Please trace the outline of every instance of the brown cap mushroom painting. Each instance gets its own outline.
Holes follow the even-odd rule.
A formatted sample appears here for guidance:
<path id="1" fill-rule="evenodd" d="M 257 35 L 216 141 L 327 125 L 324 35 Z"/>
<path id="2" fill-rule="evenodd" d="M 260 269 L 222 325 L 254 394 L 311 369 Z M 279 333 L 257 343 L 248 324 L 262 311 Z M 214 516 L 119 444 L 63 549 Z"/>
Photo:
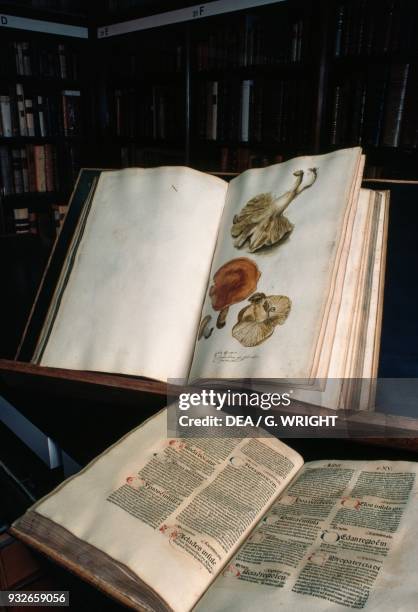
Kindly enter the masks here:
<path id="1" fill-rule="evenodd" d="M 288 191 L 278 196 L 271 193 L 264 193 L 256 195 L 248 201 L 239 214 L 234 216 L 231 235 L 234 239 L 234 247 L 240 248 L 247 244 L 250 252 L 254 252 L 264 247 L 271 247 L 278 243 L 293 231 L 293 225 L 283 213 L 293 200 L 305 190 L 313 185 L 317 178 L 318 168 L 309 168 L 310 177 L 306 183 L 302 185 L 305 173 L 303 170 L 298 170 L 293 173 L 295 180 L 293 187 Z"/>
<path id="2" fill-rule="evenodd" d="M 224 264 L 218 269 L 213 278 L 213 283 L 209 290 L 209 294 L 213 309 L 219 312 L 216 324 L 218 328 L 224 327 L 229 307 L 234 304 L 246 299 L 256 290 L 258 281 L 261 274 L 256 264 L 248 258 L 236 258 Z"/>
<path id="3" fill-rule="evenodd" d="M 291 301 L 287 296 L 279 295 L 275 295 L 267 296 L 263 293 L 256 293 L 249 298 L 250 304 L 239 312 L 238 317 L 238 321 L 232 329 L 232 335 L 236 339 L 245 347 L 253 347 L 259 345 L 272 335 L 276 326 L 281 325 L 285 322 L 291 309 Z"/>

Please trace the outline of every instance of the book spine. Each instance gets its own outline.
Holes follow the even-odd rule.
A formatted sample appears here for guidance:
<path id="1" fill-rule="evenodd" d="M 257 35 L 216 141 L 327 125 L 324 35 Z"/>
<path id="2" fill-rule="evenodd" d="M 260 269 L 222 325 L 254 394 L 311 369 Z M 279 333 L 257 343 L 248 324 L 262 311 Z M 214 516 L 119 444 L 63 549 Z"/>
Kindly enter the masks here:
<path id="1" fill-rule="evenodd" d="M 30 229 L 29 218 L 29 212 L 28 208 L 13 208 L 14 223 L 15 229 L 16 234 L 25 234 L 29 233 Z"/>
<path id="2" fill-rule="evenodd" d="M 240 138 L 242 142 L 249 142 L 249 132 L 250 110 L 250 105 L 251 89 L 253 85 L 253 81 L 249 80 L 243 80 L 241 87 L 241 129 Z"/>
<path id="3" fill-rule="evenodd" d="M 21 150 L 18 148 L 12 148 L 11 153 L 12 166 L 14 189 L 14 193 L 19 194 L 23 193 L 24 191 L 23 174 L 22 169 Z"/>
<path id="4" fill-rule="evenodd" d="M 381 135 L 385 103 L 388 81 L 388 74 L 386 66 L 379 66 L 368 81 L 366 88 L 366 97 L 365 112 L 363 134 L 363 143 L 374 146 L 379 145 Z"/>
<path id="5" fill-rule="evenodd" d="M 48 135 L 59 136 L 57 135 L 65 134 L 64 121 L 64 113 L 62 103 L 62 96 L 61 100 L 56 96 L 51 95 L 46 99 L 47 107 L 47 125 Z"/>
<path id="6" fill-rule="evenodd" d="M 414 148 L 418 148 L 418 115 L 416 111 L 418 107 L 418 63 L 413 63 L 410 68 L 410 72 L 408 78 L 407 90 L 405 100 L 404 116 L 402 122 L 402 131 L 400 139 L 400 143 L 403 147 Z"/>
<path id="7" fill-rule="evenodd" d="M 255 142 L 260 143 L 263 141 L 263 127 L 264 105 L 264 89 L 263 82 L 258 82 L 254 87 L 254 102 L 253 125 L 253 138 Z"/>
<path id="8" fill-rule="evenodd" d="M 20 42 L 16 43 L 17 58 L 17 73 L 19 76 L 25 74 L 24 70 L 23 53 L 22 44 L 23 43 Z"/>
<path id="9" fill-rule="evenodd" d="M 45 117 L 44 102 L 42 96 L 38 95 L 36 98 L 36 114 L 37 132 L 40 137 L 46 137 L 48 132 L 47 133 L 47 129 Z"/>
<path id="10" fill-rule="evenodd" d="M 10 155 L 8 147 L 4 146 L 0 146 L 0 169 L 1 187 L 4 195 L 9 195 L 13 193 L 12 169 Z"/>
<path id="11" fill-rule="evenodd" d="M 24 104 L 25 106 L 25 113 L 27 132 L 28 137 L 34 137 L 35 135 L 34 112 L 33 105 L 33 100 L 30 98 L 25 98 Z"/>
<path id="12" fill-rule="evenodd" d="M 351 93 L 351 116 L 349 130 L 348 142 L 351 143 L 361 144 L 364 124 L 365 87 L 364 81 L 361 75 L 355 74 L 348 85 Z"/>
<path id="13" fill-rule="evenodd" d="M 386 107 L 382 141 L 383 145 L 396 148 L 399 144 L 403 112 L 409 69 L 409 64 L 403 65 L 396 65 L 392 67 L 390 78 L 390 84 L 386 101 Z"/>
<path id="14" fill-rule="evenodd" d="M 64 135 L 67 136 L 68 134 L 68 119 L 67 100 L 67 96 L 63 94 L 62 97 L 62 103 L 63 115 L 62 114 L 63 121 L 63 127 Z"/>
<path id="15" fill-rule="evenodd" d="M 226 115 L 227 102 L 228 88 L 226 84 L 226 80 L 224 79 L 218 83 L 218 94 L 217 117 L 217 139 L 221 141 L 225 140 L 227 113 Z"/>
<path id="16" fill-rule="evenodd" d="M 34 155 L 35 177 L 36 192 L 46 192 L 45 159 L 45 151 L 44 146 L 40 145 L 34 145 Z"/>
<path id="17" fill-rule="evenodd" d="M 51 145 L 52 172 L 53 189 L 58 192 L 60 188 L 59 177 L 57 161 L 57 151 L 56 147 Z M 73 163 L 71 169 L 70 179 L 70 183 L 71 187 L 77 176 L 78 172 L 80 168 L 76 163 L 73 156 Z"/>
<path id="18" fill-rule="evenodd" d="M 304 58 L 304 30 L 306 26 L 306 22 L 303 20 L 299 20 L 298 39 L 297 60 L 297 62 L 301 62 Z"/>
<path id="19" fill-rule="evenodd" d="M 212 106 L 212 113 L 211 132 L 210 136 L 212 140 L 217 140 L 218 128 L 218 82 L 214 81 L 212 84 L 212 94 L 211 98 Z"/>
<path id="20" fill-rule="evenodd" d="M 34 156 L 34 146 L 29 144 L 26 148 L 26 153 L 28 170 L 28 174 L 29 192 L 36 192 L 36 172 Z"/>
<path id="21" fill-rule="evenodd" d="M 405 102 L 406 92 L 410 66 L 408 63 L 404 68 L 402 74 L 399 99 L 398 105 L 396 111 L 395 124 L 395 128 L 393 136 L 393 146 L 398 147 L 400 143 L 401 127 Z"/>
<path id="22" fill-rule="evenodd" d="M 59 71 L 59 75 L 62 79 L 66 79 L 67 77 L 67 60 L 65 50 L 65 45 L 63 44 L 59 44 L 58 47 L 58 57 Z"/>
<path id="23" fill-rule="evenodd" d="M 52 145 L 47 144 L 44 146 L 45 164 L 45 190 L 51 192 L 49 191 L 54 191 L 55 186 L 54 181 L 54 169 L 53 156 Z"/>
<path id="24" fill-rule="evenodd" d="M 197 128 L 198 138 L 202 140 L 206 139 L 206 128 L 207 106 L 207 100 L 205 87 L 205 83 L 200 82 L 198 90 L 198 123 Z"/>
<path id="25" fill-rule="evenodd" d="M 18 75 L 19 75 L 19 70 L 18 51 L 18 44 L 15 40 L 13 43 L 14 60 L 15 70 L 15 74 Z"/>
<path id="26" fill-rule="evenodd" d="M 28 134 L 27 123 L 26 119 L 25 106 L 24 93 L 22 84 L 17 83 L 16 86 L 17 110 L 18 114 L 19 130 L 20 136 L 27 136 Z"/>
<path id="27" fill-rule="evenodd" d="M 295 63 L 298 61 L 298 50 L 299 28 L 299 22 L 295 21 L 292 25 L 292 33 L 290 49 L 290 62 Z"/>
<path id="28" fill-rule="evenodd" d="M 32 74 L 31 60 L 30 47 L 29 42 L 23 42 L 22 45 L 22 54 L 23 72 L 22 74 L 26 76 L 31 76 Z"/>
<path id="29" fill-rule="evenodd" d="M 221 148 L 221 152 L 220 167 L 221 172 L 227 172 L 229 167 L 229 148 L 225 146 Z"/>
<path id="30" fill-rule="evenodd" d="M 22 147 L 20 151 L 21 166 L 23 186 L 23 190 L 25 193 L 29 192 L 30 188 L 29 187 L 29 177 L 28 166 L 27 153 L 26 148 Z"/>
<path id="31" fill-rule="evenodd" d="M 3 137 L 13 137 L 12 117 L 11 110 L 11 105 L 10 96 L 4 95 L 0 97 L 0 111 L 2 127 Z"/>
<path id="32" fill-rule="evenodd" d="M 209 140 L 211 138 L 212 122 L 213 105 L 212 104 L 212 82 L 207 82 L 205 85 L 205 92 L 206 100 L 205 104 L 206 110 L 205 126 L 204 137 L 205 140 Z"/>

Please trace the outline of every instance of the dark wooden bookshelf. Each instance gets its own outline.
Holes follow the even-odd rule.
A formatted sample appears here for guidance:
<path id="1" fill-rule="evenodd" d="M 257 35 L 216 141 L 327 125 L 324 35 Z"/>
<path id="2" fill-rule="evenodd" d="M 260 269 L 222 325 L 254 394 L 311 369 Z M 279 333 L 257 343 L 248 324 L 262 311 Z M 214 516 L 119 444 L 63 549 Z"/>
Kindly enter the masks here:
<path id="1" fill-rule="evenodd" d="M 92 67 L 90 62 L 92 42 L 87 36 L 90 19 L 90 8 L 79 0 L 50 2 L 37 0 L 23 2 L 0 2 L 0 13 L 21 18 L 17 28 L 0 27 L 0 95 L 9 98 L 13 135 L 7 136 L 0 129 L 0 150 L 8 159 L 8 166 L 12 176 L 5 193 L 4 177 L 0 172 L 0 235 L 2 299 L 0 330 L 2 356 L 13 357 L 57 232 L 57 207 L 67 203 L 80 167 L 91 164 L 92 145 L 96 139 L 95 111 L 92 105 L 94 82 L 91 77 Z M 17 112 L 16 84 L 22 85 L 25 99 L 31 100 L 35 133 L 29 134 L 22 133 Z M 28 155 L 40 146 L 46 156 L 46 147 L 50 147 L 48 166 L 45 159 L 43 182 L 47 181 L 45 173 L 50 172 L 45 190 L 39 190 L 38 176 L 29 179 Z M 64 130 L 64 92 L 80 91 L 79 113 L 75 120 L 79 127 L 74 134 Z M 57 24 L 62 34 L 27 29 L 27 18 Z M 23 233 L 19 233 L 14 211 L 28 211 L 27 224 Z M 86 38 L 73 36 L 72 26 L 85 28 Z M 19 152 L 21 166 L 16 167 L 12 154 L 13 149 Z M 44 133 L 40 132 L 40 110 L 44 113 Z M 16 190 L 14 171 L 20 176 L 21 186 Z M 23 168 L 27 173 L 23 183 Z M 60 52 L 64 63 L 60 64 Z M 41 100 L 43 107 L 37 105 Z"/>
<path id="2" fill-rule="evenodd" d="M 417 9 L 411 0 L 383 1 L 379 6 L 379 16 L 375 14 L 373 0 L 323 0 L 319 2 L 292 0 L 183 23 L 154 28 L 94 41 L 97 26 L 144 17 L 193 5 L 193 2 L 114 0 L 103 0 L 94 7 L 87 7 L 82 3 L 61 3 L 62 11 L 46 2 L 0 2 L 0 9 L 33 18 L 59 19 L 64 23 L 84 24 L 90 27 L 90 42 L 77 41 L 84 59 L 87 48 L 94 61 L 87 62 L 93 75 L 93 111 L 96 127 L 91 163 L 111 167 L 123 165 L 129 156 L 120 149 L 125 145 L 134 145 L 146 156 L 132 154 L 129 163 L 148 162 L 146 152 L 155 147 L 150 166 L 165 162 L 164 148 L 172 159 L 174 149 L 181 153 L 177 162 L 220 171 L 239 171 L 245 168 L 225 167 L 216 148 L 255 148 L 255 163 L 271 160 L 272 153 L 284 159 L 297 154 L 325 152 L 344 146 L 363 145 L 374 169 L 387 177 L 398 176 L 402 158 L 406 158 L 406 172 L 411 175 L 416 147 L 409 145 L 389 146 L 384 143 L 372 144 L 360 135 L 339 138 L 337 143 L 330 142 L 330 123 L 334 105 L 333 96 L 336 83 L 346 75 L 353 81 L 356 75 L 365 80 L 379 67 L 390 69 L 391 65 L 418 62 L 418 48 L 413 35 L 417 19 Z M 301 136 L 296 136 L 292 124 L 285 138 L 265 137 L 275 121 L 263 102 L 257 111 L 266 125 L 261 137 L 240 142 L 240 138 L 201 138 L 198 133 L 198 116 L 202 99 L 201 84 L 250 81 L 269 95 L 280 87 L 295 86 L 290 105 L 299 122 L 302 115 L 306 125 Z M 164 122 L 178 124 L 175 136 L 144 135 L 136 125 L 131 134 L 117 133 L 112 124 L 115 91 L 132 98 L 134 120 L 144 111 L 133 102 L 156 90 L 162 87 L 164 96 L 172 94 L 177 106 L 175 120 L 168 112 L 174 101 L 169 100 L 160 114 L 166 114 Z M 23 75 L 18 78 L 25 85 L 55 90 L 80 88 L 80 82 Z M 239 48 L 243 42 L 253 45 L 252 57 L 244 57 L 247 51 Z M 16 82 L 16 75 L 0 76 L 0 82 Z M 235 92 L 233 104 L 240 113 L 240 92 Z M 202 50 L 210 55 L 202 67 Z M 344 112 L 350 116 L 353 112 L 353 102 Z M 24 33 L 31 40 L 40 36 Z M 64 142 L 67 138 L 57 136 L 57 141 Z M 235 61 L 230 55 L 236 49 Z M 52 143 L 56 137 L 47 137 Z"/>
<path id="3" fill-rule="evenodd" d="M 329 5 L 329 33 L 325 56 L 326 78 L 324 89 L 324 120 L 321 126 L 321 150 L 325 151 L 344 146 L 362 145 L 367 158 L 366 176 L 402 179 L 417 179 L 418 117 L 416 110 L 417 93 L 418 45 L 415 33 L 418 25 L 418 5 L 410 0 L 384 0 L 378 6 L 371 0 L 333 0 Z"/>
<path id="4" fill-rule="evenodd" d="M 412 178 L 416 176 L 414 156 L 418 141 L 413 145 L 402 141 L 388 147 L 391 121 L 393 131 L 399 121 L 404 122 L 395 93 L 392 97 L 393 110 L 384 109 L 387 135 L 374 133 L 374 142 L 365 134 L 363 125 L 341 129 L 347 133 L 333 139 L 330 135 L 335 107 L 335 88 L 341 86 L 341 96 L 346 98 L 342 121 L 346 122 L 365 111 L 359 107 L 360 80 L 368 87 L 379 70 L 386 70 L 387 88 L 395 87 L 390 71 L 393 66 L 407 64 L 411 66 L 406 97 L 417 97 L 413 83 L 412 65 L 418 62 L 418 46 L 413 35 L 418 21 L 418 8 L 412 0 L 383 0 L 376 15 L 374 0 L 289 0 L 224 14 L 107 37 L 96 41 L 97 54 L 104 59 L 105 67 L 99 68 L 100 142 L 103 146 L 100 157 L 105 167 L 175 163 L 219 171 L 241 171 L 252 165 L 262 165 L 301 154 L 320 153 L 347 146 L 362 145 L 368 157 L 367 176 L 399 177 Z M 100 21 L 95 15 L 91 23 L 104 26 L 191 6 L 196 3 L 168 1 L 102 0 Z M 135 121 L 143 119 L 149 126 L 159 112 L 166 115 L 164 122 L 176 123 L 178 130 L 173 137 L 145 134 L 136 125 L 129 134 L 118 133 L 114 126 L 115 92 L 119 92 L 121 100 L 131 98 L 132 111 L 124 109 L 124 116 L 132 114 Z M 249 82 L 252 110 L 263 125 L 257 138 L 247 138 L 243 143 L 237 134 L 220 136 L 220 122 L 239 122 L 244 99 L 239 87 L 244 82 Z M 198 133 L 211 110 L 205 108 L 212 93 L 203 89 L 211 84 L 217 88 L 218 135 L 207 139 Z M 134 104 L 135 95 L 143 101 L 159 88 L 172 97 L 163 110 L 150 109 L 153 103 Z M 233 118 L 223 116 L 229 98 L 237 116 Z M 274 107 L 284 103 L 281 119 L 274 115 Z M 368 115 L 373 112 L 372 93 L 368 93 Z M 224 89 L 225 82 L 236 88 L 233 94 Z M 132 145 L 130 154 L 122 151 L 123 145 Z M 250 156 L 235 150 L 250 149 Z M 411 122 L 411 111 L 404 109 Z M 226 148 L 231 159 L 225 160 Z M 178 158 L 172 152 L 177 148 Z"/>

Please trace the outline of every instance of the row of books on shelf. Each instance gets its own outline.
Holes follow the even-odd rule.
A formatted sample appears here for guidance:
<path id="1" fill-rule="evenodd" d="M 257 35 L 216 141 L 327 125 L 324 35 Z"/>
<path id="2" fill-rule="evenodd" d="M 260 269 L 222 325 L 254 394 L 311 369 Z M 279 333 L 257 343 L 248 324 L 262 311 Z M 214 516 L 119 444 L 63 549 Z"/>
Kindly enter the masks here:
<path id="1" fill-rule="evenodd" d="M 6 229 L 11 229 L 16 234 L 28 234 L 45 236 L 51 234 L 51 220 L 55 229 L 55 233 L 58 234 L 64 221 L 68 206 L 67 204 L 58 203 L 54 203 L 48 211 L 36 211 L 26 207 L 13 208 L 13 223 L 6 222 Z"/>
<path id="2" fill-rule="evenodd" d="M 78 135 L 81 130 L 81 92 L 77 90 L 64 90 L 58 94 L 39 95 L 38 93 L 27 93 L 21 83 L 16 83 L 15 88 L 9 88 L 8 93 L 0 95 L 0 137 L 45 137 L 62 135 L 67 136 Z"/>
<path id="3" fill-rule="evenodd" d="M 121 146 L 119 158 L 115 160 L 116 164 L 120 165 L 121 168 L 130 167 L 150 167 L 164 165 L 170 166 L 179 165 L 185 165 L 185 160 L 184 149 L 161 147 L 145 147 L 132 143 L 130 144 Z"/>
<path id="4" fill-rule="evenodd" d="M 304 19 L 289 21 L 286 17 L 282 19 L 273 19 L 266 17 L 251 15 L 247 15 L 238 22 L 238 27 L 236 21 L 218 28 L 197 41 L 195 54 L 196 68 L 199 71 L 240 67 L 301 62 L 305 57 L 308 50 L 308 26 Z"/>
<path id="5" fill-rule="evenodd" d="M 335 18 L 335 57 L 342 57 L 364 55 L 380 55 L 389 53 L 418 52 L 418 39 L 416 35 L 416 31 L 418 24 L 418 8 L 416 0 L 384 0 L 377 2 L 362 0 L 343 0 L 338 3 Z"/>
<path id="6" fill-rule="evenodd" d="M 24 41 L 5 41 L 0 48 L 0 76 L 30 76 L 53 77 L 63 79 L 76 80 L 79 76 L 79 53 L 67 43 L 49 43 L 44 40 L 42 42 Z"/>
<path id="7" fill-rule="evenodd" d="M 244 80 L 226 79 L 222 80 L 206 81 L 199 84 L 197 95 L 197 131 L 199 139 L 213 141 L 235 141 L 260 143 L 266 141 L 287 144 L 303 145 L 307 141 L 309 117 L 308 112 L 309 84 L 301 79 L 277 80 L 244 79 Z"/>
<path id="8" fill-rule="evenodd" d="M 139 78 L 149 73 L 179 74 L 183 70 L 184 64 L 184 45 L 177 39 L 173 40 L 169 38 L 163 40 L 154 37 L 153 41 L 148 38 L 136 40 L 135 47 L 128 48 L 117 40 L 117 45 L 121 45 L 120 47 L 115 45 L 109 55 L 109 74 L 116 80 L 123 78 Z M 158 46 L 154 45 L 158 42 Z"/>
<path id="9" fill-rule="evenodd" d="M 374 72 L 368 75 L 360 73 L 340 77 L 333 87 L 331 115 L 331 127 L 330 140 L 332 145 L 340 145 L 348 142 L 376 146 L 418 148 L 418 63 L 396 63 L 389 66 L 378 66 Z"/>
<path id="10" fill-rule="evenodd" d="M 192 151 L 192 159 L 190 165 L 199 169 L 215 173 L 239 173 L 248 169 L 266 167 L 284 161 L 284 155 L 278 151 L 266 152 L 260 147 L 256 148 L 245 146 L 222 146 L 214 155 L 203 157 L 200 151 Z M 136 166 L 143 167 L 149 167 L 159 165 L 184 165 L 184 150 L 161 148 L 144 147 L 134 144 L 120 146 L 120 158 L 114 162 L 123 168 Z M 382 166 L 368 164 L 365 173 L 366 178 L 380 178 L 382 174 Z"/>
<path id="11" fill-rule="evenodd" d="M 0 146 L 0 186 L 4 195 L 8 195 L 39 192 L 47 192 L 58 191 L 59 185 L 57 167 L 56 150 L 55 146 L 50 144 L 43 145 L 28 145 L 21 147 L 14 147 Z"/>
<path id="12" fill-rule="evenodd" d="M 111 97 L 111 130 L 114 135 L 126 137 L 140 137 L 153 140 L 178 139 L 182 132 L 182 127 L 184 123 L 184 102 L 182 90 L 177 88 L 153 85 L 138 92 L 136 89 L 115 90 Z"/>
<path id="13" fill-rule="evenodd" d="M 255 168 L 266 167 L 283 161 L 283 155 L 279 153 L 267 154 L 265 152 L 253 150 L 247 147 L 231 147 L 223 146 L 220 151 L 220 158 L 218 164 L 215 165 L 220 168 L 221 173 L 225 172 L 240 173 L 251 168 Z"/>

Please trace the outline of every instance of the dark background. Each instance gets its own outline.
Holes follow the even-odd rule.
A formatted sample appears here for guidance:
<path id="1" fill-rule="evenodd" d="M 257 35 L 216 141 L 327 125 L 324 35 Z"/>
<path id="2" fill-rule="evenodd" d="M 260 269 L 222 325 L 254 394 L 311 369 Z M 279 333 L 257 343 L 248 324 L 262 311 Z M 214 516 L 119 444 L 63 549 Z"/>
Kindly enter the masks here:
<path id="1" fill-rule="evenodd" d="M 65 134 L 60 109 L 57 129 L 46 136 L 22 136 L 17 129 L 11 139 L 0 135 L 0 149 L 7 150 L 50 144 L 54 149 L 55 190 L 3 194 L 0 203 L 0 357 L 13 358 L 57 232 L 53 206 L 67 203 L 79 168 L 116 168 L 132 165 L 150 166 L 179 164 L 230 176 L 249 167 L 266 165 L 304 154 L 317 154 L 348 146 L 362 146 L 367 156 L 365 187 L 391 189 L 391 202 L 380 367 L 380 377 L 418 377 L 418 296 L 417 292 L 418 244 L 418 6 L 415 0 L 295 0 L 98 40 L 97 27 L 197 4 L 193 2 L 146 0 L 104 0 L 98 3 L 64 0 L 29 0 L 18 2 L 0 2 L 0 13 L 88 27 L 89 39 L 83 40 L 0 27 L 0 96 L 14 96 L 16 83 L 22 83 L 26 95 L 60 100 L 64 89 L 82 92 L 71 134 Z M 64 399 L 51 393 L 41 405 L 35 405 L 31 393 L 21 387 L 12 395 L 13 403 L 82 466 L 163 404 L 161 398 L 124 396 L 123 408 L 115 392 L 97 401 L 82 392 Z M 61 469 L 52 472 L 0 422 L 0 459 L 35 498 L 45 493 L 64 477 Z M 291 440 L 291 444 L 309 460 L 317 458 L 363 458 L 416 459 L 416 451 L 337 440 Z M 6 526 L 29 505 L 30 499 L 0 466 L 0 525 Z M 112 603 L 50 565 L 47 569 L 62 587 L 73 590 L 76 609 L 117 609 Z M 37 215 L 37 232 L 17 233 L 13 211 L 25 209 Z M 243 141 L 240 126 L 243 82 L 251 82 L 249 134 Z M 75 60 L 76 71 L 63 79 L 54 58 L 60 43 Z M 31 74 L 18 74 L 14 43 L 30 43 Z M 54 75 L 48 75 L 36 68 L 43 49 L 53 49 Z M 215 82 L 217 86 L 218 117 L 215 135 L 211 113 Z M 408 182 L 376 182 L 376 178 Z"/>

